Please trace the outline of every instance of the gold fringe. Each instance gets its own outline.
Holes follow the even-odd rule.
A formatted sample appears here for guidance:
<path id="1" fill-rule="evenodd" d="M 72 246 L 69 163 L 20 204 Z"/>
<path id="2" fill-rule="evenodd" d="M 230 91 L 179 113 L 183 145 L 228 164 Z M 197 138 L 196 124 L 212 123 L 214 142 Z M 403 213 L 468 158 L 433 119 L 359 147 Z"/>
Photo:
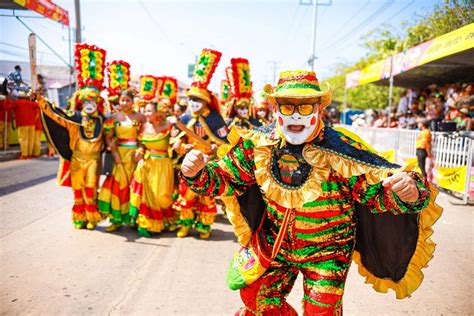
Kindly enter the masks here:
<path id="1" fill-rule="evenodd" d="M 242 214 L 240 208 L 237 198 L 234 196 L 223 196 L 219 198 L 225 203 L 227 209 L 226 212 L 228 220 L 230 221 L 234 229 L 234 234 L 235 234 L 240 245 L 245 247 L 249 243 L 252 236 L 252 232 L 250 228 Z"/>

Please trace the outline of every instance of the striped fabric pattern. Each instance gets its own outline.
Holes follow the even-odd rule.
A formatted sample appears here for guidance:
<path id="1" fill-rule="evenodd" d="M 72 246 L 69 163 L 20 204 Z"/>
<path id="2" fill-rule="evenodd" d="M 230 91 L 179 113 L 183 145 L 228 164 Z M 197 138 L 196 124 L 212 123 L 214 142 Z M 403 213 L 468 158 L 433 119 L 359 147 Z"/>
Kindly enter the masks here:
<path id="1" fill-rule="evenodd" d="M 293 213 L 289 223 L 288 230 L 279 252 L 270 269 L 255 283 L 241 290 L 241 295 L 247 308 L 241 311 L 246 315 L 253 315 L 255 311 L 262 312 L 269 311 L 280 312 L 288 307 L 285 299 L 300 271 L 304 275 L 304 306 L 306 314 L 332 314 L 340 312 L 342 308 L 342 298 L 346 276 L 351 262 L 355 241 L 356 221 L 354 215 L 356 201 L 366 206 L 374 213 L 392 212 L 396 214 L 406 211 L 416 212 L 424 208 L 421 204 L 409 209 L 403 207 L 402 201 L 384 197 L 389 195 L 380 184 L 369 185 L 364 175 L 344 178 L 332 169 L 327 180 L 322 183 L 322 193 L 316 200 L 306 202 L 301 208 L 289 209 L 280 206 L 277 201 L 270 200 L 263 196 L 266 206 L 270 227 L 266 232 L 267 242 L 273 246 L 285 213 L 289 211 Z M 255 183 L 255 166 L 253 153 L 254 145 L 251 140 L 241 140 L 220 161 L 209 163 L 195 179 L 182 177 L 195 192 L 209 196 L 222 196 L 239 195 L 249 186 Z"/>

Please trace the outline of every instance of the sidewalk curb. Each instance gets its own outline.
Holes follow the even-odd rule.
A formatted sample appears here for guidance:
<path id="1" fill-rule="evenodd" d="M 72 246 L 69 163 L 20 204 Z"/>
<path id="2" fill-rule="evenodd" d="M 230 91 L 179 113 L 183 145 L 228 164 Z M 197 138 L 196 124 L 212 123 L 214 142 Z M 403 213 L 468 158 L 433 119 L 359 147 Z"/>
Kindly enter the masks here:
<path id="1" fill-rule="evenodd" d="M 20 155 L 20 150 L 19 146 L 13 146 L 6 150 L 7 151 L 0 150 L 0 162 L 4 162 L 18 159 Z M 41 143 L 41 148 L 40 155 L 46 155 L 48 152 L 48 148 L 46 143 Z"/>

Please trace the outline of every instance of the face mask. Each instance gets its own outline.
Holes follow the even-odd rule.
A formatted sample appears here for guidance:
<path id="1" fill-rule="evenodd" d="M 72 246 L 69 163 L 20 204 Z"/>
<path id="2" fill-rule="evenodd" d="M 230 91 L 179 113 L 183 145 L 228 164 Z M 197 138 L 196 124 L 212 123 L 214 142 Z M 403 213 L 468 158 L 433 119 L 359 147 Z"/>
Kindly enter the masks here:
<path id="1" fill-rule="evenodd" d="M 317 123 L 319 119 L 319 114 L 318 112 L 303 116 L 296 111 L 294 113 L 288 116 L 277 112 L 278 124 L 283 135 L 288 143 L 295 145 L 299 145 L 305 143 L 312 134 L 317 127 Z"/>
<path id="2" fill-rule="evenodd" d="M 264 110 L 261 110 L 257 111 L 257 113 L 258 117 L 263 118 L 267 117 L 266 116 L 266 111 Z"/>
<path id="3" fill-rule="evenodd" d="M 242 118 L 248 118 L 248 110 L 249 109 L 245 108 L 238 109 L 240 108 L 236 109 L 236 111 L 239 117 Z"/>
<path id="4" fill-rule="evenodd" d="M 89 101 L 87 101 L 83 103 L 83 110 L 86 114 L 90 115 L 95 113 L 97 109 L 97 106 L 95 102 Z"/>
<path id="5" fill-rule="evenodd" d="M 189 107 L 190 111 L 195 113 L 196 112 L 200 111 L 203 107 L 203 103 L 199 101 L 194 100 L 190 100 L 189 103 Z"/>

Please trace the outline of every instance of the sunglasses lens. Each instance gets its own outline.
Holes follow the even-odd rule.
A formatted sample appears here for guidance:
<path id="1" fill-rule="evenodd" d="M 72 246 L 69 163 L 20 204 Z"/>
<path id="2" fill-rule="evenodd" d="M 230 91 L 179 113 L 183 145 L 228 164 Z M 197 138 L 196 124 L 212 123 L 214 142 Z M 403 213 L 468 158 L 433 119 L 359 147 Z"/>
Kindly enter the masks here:
<path id="1" fill-rule="evenodd" d="M 315 107 L 311 104 L 301 104 L 303 105 L 299 105 L 299 113 L 304 116 L 309 115 L 313 112 L 313 107 Z"/>
<path id="2" fill-rule="evenodd" d="M 289 115 L 293 114 L 294 110 L 294 105 L 289 104 L 279 105 L 280 109 L 280 113 L 284 115 Z"/>

